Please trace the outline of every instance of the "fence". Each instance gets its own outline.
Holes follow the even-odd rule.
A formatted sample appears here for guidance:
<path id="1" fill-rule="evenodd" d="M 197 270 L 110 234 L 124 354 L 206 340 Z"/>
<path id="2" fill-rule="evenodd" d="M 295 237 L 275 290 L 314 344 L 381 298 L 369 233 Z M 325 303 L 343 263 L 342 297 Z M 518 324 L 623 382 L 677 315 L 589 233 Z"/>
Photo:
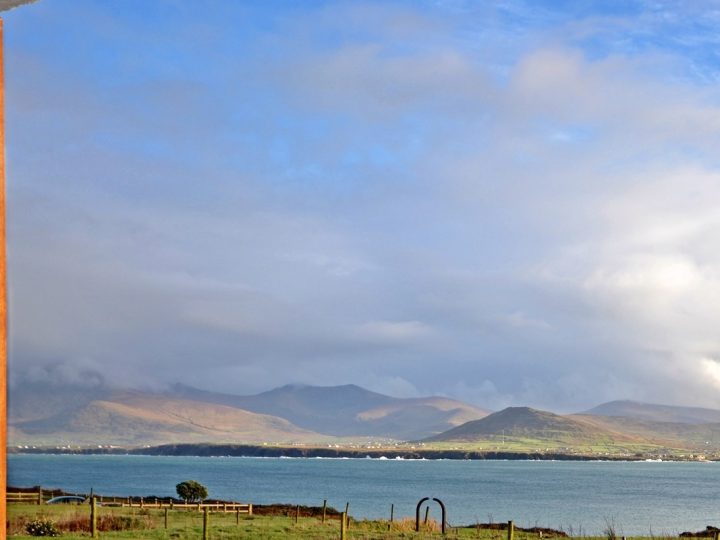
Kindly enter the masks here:
<path id="1" fill-rule="evenodd" d="M 11 503 L 24 503 L 37 504 L 39 505 L 56 496 L 65 495 L 85 497 L 86 496 L 83 494 L 66 493 L 58 489 L 44 489 L 40 487 L 35 488 L 25 489 L 14 489 L 10 488 L 6 493 L 6 502 Z"/>
<path id="2" fill-rule="evenodd" d="M 134 527 L 171 530 L 196 530 L 201 522 L 203 539 L 208 539 L 211 527 L 227 527 L 234 522 L 238 526 L 243 522 L 245 527 L 252 527 L 253 521 L 241 521 L 241 514 L 253 516 L 253 504 L 215 501 L 200 503 L 177 502 L 170 498 L 155 498 L 104 496 L 93 494 L 88 497 L 81 495 L 84 499 L 76 509 L 68 509 L 73 515 L 71 522 L 75 528 L 80 521 L 76 516 L 84 514 L 85 529 L 72 528 L 65 523 L 66 530 L 89 530 L 93 538 L 97 538 L 101 531 L 130 530 Z M 433 537 L 437 534 L 446 535 L 449 527 L 444 505 L 439 499 L 431 499 L 439 504 L 442 511 L 441 521 L 429 520 L 429 505 L 424 510 L 424 520 L 421 520 L 423 505 L 431 500 L 427 497 L 420 500 L 416 506 L 415 519 L 404 518 L 397 522 L 394 503 L 389 506 L 389 520 L 379 520 L 391 536 L 393 531 L 400 536 L 422 533 Z M 341 540 L 346 540 L 348 536 L 378 531 L 375 524 L 352 520 L 349 514 L 349 501 L 345 506 L 345 512 L 333 511 L 331 521 L 327 521 L 327 500 L 323 500 L 322 507 L 305 507 L 307 521 L 299 526 L 323 527 L 324 533 L 335 528 L 334 538 L 339 531 Z M 545 530 L 517 529 L 512 521 L 484 528 L 498 530 L 493 536 L 493 540 L 505 540 L 503 530 L 507 533 L 506 540 L 530 540 L 543 539 Z M 39 504 L 49 495 L 59 495 L 59 490 L 26 490 L 20 491 L 10 491 L 6 493 L 8 502 Z M 294 513 L 294 525 L 298 527 L 301 515 L 300 506 L 294 505 L 292 514 L 285 508 L 282 514 L 265 514 L 266 508 L 258 508 L 260 515 L 281 515 L 292 519 Z M 61 515 L 64 510 L 37 508 L 39 515 Z M 547 530 L 550 534 L 544 538 L 566 536 L 563 532 Z M 113 510 L 113 507 L 129 509 L 125 512 Z M 110 528 L 119 524 L 128 529 Z M 478 523 L 476 527 L 479 531 L 482 525 Z M 457 538 L 459 529 L 454 527 Z M 28 512 L 19 508 L 18 512 Z M 282 525 L 286 531 L 288 525 Z M 357 533 L 350 532 L 351 527 Z M 716 534 L 714 540 L 720 540 Z"/>
<path id="3" fill-rule="evenodd" d="M 6 499 L 7 503 L 32 503 L 41 504 L 47 499 L 42 492 L 6 492 Z"/>
<path id="4" fill-rule="evenodd" d="M 207 510 L 213 512 L 235 513 L 253 515 L 253 505 L 248 503 L 230 502 L 184 503 L 178 503 L 171 499 L 162 499 L 154 498 L 147 501 L 143 498 L 94 495 L 99 505 L 109 507 L 122 507 L 156 509 L 175 509 L 196 510 L 200 512 Z M 38 488 L 38 491 L 6 491 L 6 503 L 44 504 L 59 493 L 57 492 Z M 62 495 L 67 495 L 87 497 L 89 503 L 89 496 L 82 494 L 71 494 L 62 492 Z"/>
<path id="5" fill-rule="evenodd" d="M 152 502 L 146 502 L 142 500 L 138 502 L 129 501 L 113 502 L 107 502 L 105 499 L 97 498 L 101 505 L 106 506 L 116 506 L 154 509 L 191 509 L 201 512 L 206 509 L 213 512 L 237 513 L 253 515 L 253 505 L 246 503 L 238 503 L 234 502 L 226 503 L 176 503 L 173 501 L 165 501 L 159 500 Z"/>

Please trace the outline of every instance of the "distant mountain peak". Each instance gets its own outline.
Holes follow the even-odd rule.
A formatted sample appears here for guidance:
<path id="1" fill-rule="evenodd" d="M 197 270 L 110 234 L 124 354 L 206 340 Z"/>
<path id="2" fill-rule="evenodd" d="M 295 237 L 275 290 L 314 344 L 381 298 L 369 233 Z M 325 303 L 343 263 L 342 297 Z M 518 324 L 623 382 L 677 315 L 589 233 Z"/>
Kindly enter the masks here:
<path id="1" fill-rule="evenodd" d="M 604 403 L 582 413 L 587 415 L 600 416 L 624 417 L 647 421 L 685 423 L 689 424 L 720 423 L 720 410 L 697 407 L 678 406 L 646 403 L 630 400 L 617 400 Z"/>
<path id="2" fill-rule="evenodd" d="M 300 390 L 305 389 L 312 386 L 306 384 L 300 383 L 288 383 L 276 389 L 283 390 Z"/>
<path id="3" fill-rule="evenodd" d="M 644 403 L 636 400 L 626 399 L 619 400 L 613 400 L 602 404 L 597 407 L 608 406 L 633 405 L 646 405 L 655 406 L 655 404 Z"/>
<path id="4" fill-rule="evenodd" d="M 289 383 L 271 390 L 269 391 L 288 390 L 358 390 L 367 392 L 371 392 L 355 384 L 333 385 L 314 385 L 303 383 Z"/>
<path id="5" fill-rule="evenodd" d="M 561 415 L 525 406 L 512 406 L 490 415 L 485 419 L 504 420 L 502 421 L 518 424 L 524 424 L 528 422 L 546 422 L 557 419 L 565 419 Z"/>
<path id="6" fill-rule="evenodd" d="M 474 440 L 490 436 L 504 435 L 513 436 L 531 436 L 543 437 L 572 434 L 584 434 L 590 430 L 587 425 L 575 419 L 528 407 L 509 407 L 478 420 L 471 421 L 428 439 L 428 441 Z"/>
<path id="7" fill-rule="evenodd" d="M 509 414 L 535 414 L 539 413 L 550 414 L 555 414 L 545 411 L 526 406 L 510 406 L 497 412 L 496 414 L 502 413 Z"/>

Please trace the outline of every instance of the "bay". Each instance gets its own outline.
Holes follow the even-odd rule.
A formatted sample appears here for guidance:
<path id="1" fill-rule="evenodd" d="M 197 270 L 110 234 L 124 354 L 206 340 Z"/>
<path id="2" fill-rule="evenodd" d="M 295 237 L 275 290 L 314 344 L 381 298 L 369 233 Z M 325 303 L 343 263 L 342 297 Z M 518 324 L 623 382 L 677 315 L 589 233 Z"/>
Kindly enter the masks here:
<path id="1" fill-rule="evenodd" d="M 91 491 L 109 495 L 174 496 L 176 483 L 193 478 L 208 487 L 211 497 L 259 504 L 286 503 L 319 506 L 325 498 L 329 505 L 342 509 L 348 501 L 354 518 L 388 518 L 391 503 L 395 505 L 395 516 L 414 516 L 415 505 L 421 497 L 437 497 L 446 504 L 450 525 L 513 520 L 520 526 L 542 526 L 562 529 L 573 534 L 602 534 L 609 523 L 614 525 L 618 535 L 676 535 L 682 531 L 704 529 L 706 525 L 720 525 L 718 494 L 720 483 L 720 463 L 674 462 L 463 461 L 449 460 L 314 459 L 94 455 L 8 455 L 8 485 L 26 487 L 38 485 L 83 493 Z M 439 519 L 439 509 L 431 506 L 431 515 Z"/>

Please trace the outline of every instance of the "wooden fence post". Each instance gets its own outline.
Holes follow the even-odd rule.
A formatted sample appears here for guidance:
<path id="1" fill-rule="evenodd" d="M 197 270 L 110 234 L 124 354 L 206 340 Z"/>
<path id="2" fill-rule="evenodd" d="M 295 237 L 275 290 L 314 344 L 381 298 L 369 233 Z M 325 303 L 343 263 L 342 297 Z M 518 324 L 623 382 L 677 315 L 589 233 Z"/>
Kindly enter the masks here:
<path id="1" fill-rule="evenodd" d="M 38 505 L 42 505 L 43 501 L 43 491 L 41 486 L 39 486 L 38 489 Z"/>
<path id="2" fill-rule="evenodd" d="M 300 507 L 298 504 L 296 507 L 295 522 L 295 524 L 297 524 L 299 520 L 300 511 Z"/>
<path id="3" fill-rule="evenodd" d="M 514 538 L 514 523 L 511 519 L 509 522 L 508 520 L 507 535 L 507 540 L 513 540 Z"/>
<path id="4" fill-rule="evenodd" d="M 324 499 L 323 504 L 322 519 L 322 523 L 324 524 L 326 520 L 326 519 L 327 499 Z"/>
<path id="5" fill-rule="evenodd" d="M 239 525 L 240 521 L 240 510 L 238 506 L 236 509 L 236 525 Z"/>
<path id="6" fill-rule="evenodd" d="M 253 515 L 253 507 L 252 503 L 249 503 L 248 508 L 248 515 Z"/>
<path id="7" fill-rule="evenodd" d="M 208 540 L 209 536 L 209 514 L 208 507 L 204 507 L 203 522 L 203 534 L 202 539 L 204 540 Z"/>
<path id="8" fill-rule="evenodd" d="M 342 513 L 340 517 L 341 517 L 340 522 L 340 540 L 346 540 L 346 514 Z"/>
<path id="9" fill-rule="evenodd" d="M 349 527 L 349 502 L 346 502 L 345 513 L 345 525 L 346 531 Z"/>
<path id="10" fill-rule="evenodd" d="M 395 503 L 391 504 L 390 519 L 388 525 L 388 531 L 390 531 L 391 530 L 394 518 L 394 504 Z"/>
<path id="11" fill-rule="evenodd" d="M 165 508 L 164 511 L 164 527 L 167 531 L 168 527 L 168 516 L 169 512 L 168 508 Z"/>
<path id="12" fill-rule="evenodd" d="M 91 502 L 91 538 L 98 538 L 97 521 L 97 516 L 96 497 L 92 495 Z"/>

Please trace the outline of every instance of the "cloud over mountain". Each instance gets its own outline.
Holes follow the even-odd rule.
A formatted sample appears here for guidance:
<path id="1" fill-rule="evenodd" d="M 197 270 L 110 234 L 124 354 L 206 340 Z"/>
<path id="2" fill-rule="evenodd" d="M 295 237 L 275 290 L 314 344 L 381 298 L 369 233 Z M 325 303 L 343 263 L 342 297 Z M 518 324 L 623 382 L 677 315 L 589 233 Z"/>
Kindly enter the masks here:
<path id="1" fill-rule="evenodd" d="M 134 11 L 133 3 L 41 2 L 7 13 L 7 63 L 11 381 L 94 373 L 121 385 L 158 388 L 177 380 L 225 392 L 252 393 L 290 382 L 331 385 L 350 382 L 405 398 L 437 392 L 497 409 L 515 403 L 570 411 L 617 398 L 716 406 L 719 380 L 720 218 L 718 62 L 703 52 L 716 41 L 714 14 L 681 4 L 560 9 L 551 3 L 524 2 L 299 6 L 241 6 L 229 3 L 206 9 L 163 2 Z"/>

